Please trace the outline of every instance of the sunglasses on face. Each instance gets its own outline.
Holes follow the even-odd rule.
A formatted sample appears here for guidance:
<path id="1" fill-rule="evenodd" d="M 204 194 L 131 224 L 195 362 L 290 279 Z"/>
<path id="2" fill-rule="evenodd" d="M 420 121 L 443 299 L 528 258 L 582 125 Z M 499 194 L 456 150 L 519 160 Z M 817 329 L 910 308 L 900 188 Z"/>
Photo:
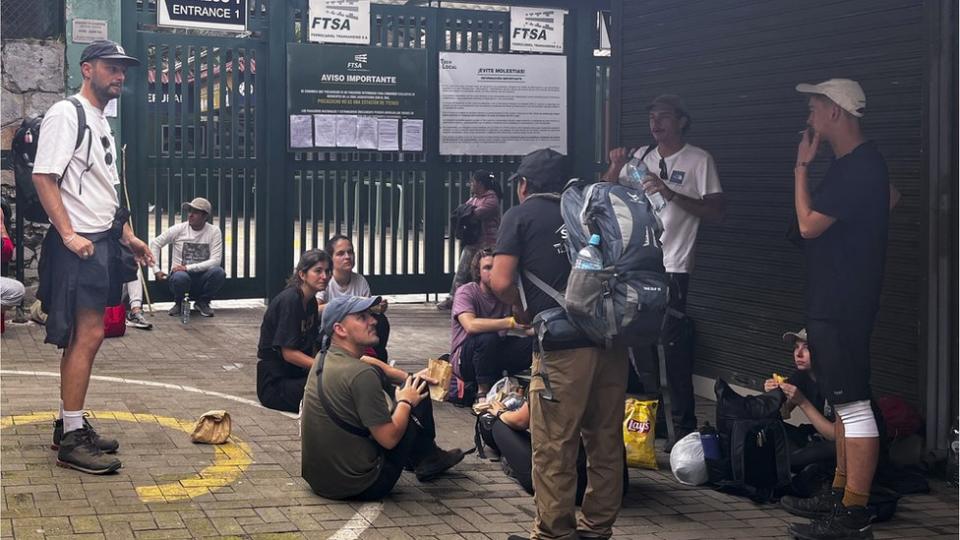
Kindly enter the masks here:
<path id="1" fill-rule="evenodd" d="M 101 142 L 106 152 L 105 157 L 105 162 L 107 165 L 111 165 L 113 161 L 113 157 L 110 151 L 110 139 L 106 136 L 101 136 Z"/>

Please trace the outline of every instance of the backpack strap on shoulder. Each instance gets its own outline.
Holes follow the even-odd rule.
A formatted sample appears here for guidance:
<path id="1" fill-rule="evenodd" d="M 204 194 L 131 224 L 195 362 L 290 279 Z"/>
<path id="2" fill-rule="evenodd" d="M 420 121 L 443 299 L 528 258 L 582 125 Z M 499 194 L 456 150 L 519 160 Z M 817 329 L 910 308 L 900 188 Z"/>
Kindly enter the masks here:
<path id="1" fill-rule="evenodd" d="M 75 145 L 75 151 L 82 143 L 85 132 L 90 130 L 90 129 L 86 121 L 86 116 L 84 108 L 81 102 L 75 97 L 75 96 L 71 96 L 66 99 L 71 102 L 75 107 L 78 119 L 78 130 Z M 92 144 L 92 139 L 88 145 L 88 155 L 89 153 L 89 145 Z M 91 140 L 92 138 L 92 132 L 91 134 Z"/>
<path id="2" fill-rule="evenodd" d="M 353 435 L 364 438 L 370 437 L 371 433 L 368 428 L 359 427 L 349 423 L 334 412 L 332 405 L 323 391 L 322 384 L 322 377 L 325 358 L 327 350 L 324 350 L 316 364 L 317 376 L 317 390 L 321 405 L 328 416 L 336 425 L 345 431 Z"/>
<path id="3" fill-rule="evenodd" d="M 528 270 L 524 268 L 523 275 L 542 291 L 548 295 L 558 303 L 561 307 L 564 306 L 565 300 L 563 293 L 558 291 Z"/>

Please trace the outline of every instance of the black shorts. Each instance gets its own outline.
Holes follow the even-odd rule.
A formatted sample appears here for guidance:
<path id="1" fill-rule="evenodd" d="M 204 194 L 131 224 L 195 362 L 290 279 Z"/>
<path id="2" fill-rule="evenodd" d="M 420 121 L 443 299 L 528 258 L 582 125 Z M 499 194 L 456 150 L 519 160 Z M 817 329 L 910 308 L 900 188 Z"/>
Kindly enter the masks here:
<path id="1" fill-rule="evenodd" d="M 832 405 L 871 399 L 870 382 L 871 365 L 870 358 L 870 341 L 874 320 L 872 316 L 856 321 L 828 320 L 811 320 L 807 322 L 808 342 L 813 370 L 819 387 L 826 400 Z"/>

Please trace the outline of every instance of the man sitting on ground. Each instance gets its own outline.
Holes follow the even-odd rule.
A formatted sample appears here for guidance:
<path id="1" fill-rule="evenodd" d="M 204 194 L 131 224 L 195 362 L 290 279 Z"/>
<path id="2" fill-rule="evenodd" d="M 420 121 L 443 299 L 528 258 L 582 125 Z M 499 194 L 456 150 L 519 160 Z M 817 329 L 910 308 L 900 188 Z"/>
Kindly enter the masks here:
<path id="1" fill-rule="evenodd" d="M 169 244 L 173 244 L 173 255 L 169 278 L 169 285 L 176 304 L 167 312 L 171 316 L 179 316 L 182 309 L 190 309 L 189 305 L 183 306 L 184 297 L 188 293 L 195 301 L 195 306 L 203 317 L 214 317 L 214 311 L 209 304 L 225 282 L 225 270 L 220 266 L 223 252 L 222 236 L 220 230 L 207 222 L 212 210 L 212 204 L 206 198 L 198 197 L 183 205 L 183 210 L 188 211 L 187 221 L 173 226 L 149 243 L 155 259 L 159 261 L 160 249 Z M 158 270 L 155 275 L 160 280 L 168 279 L 167 273 Z"/>
<path id="2" fill-rule="evenodd" d="M 432 406 L 427 391 L 427 384 L 437 384 L 422 371 L 415 376 L 370 357 L 360 357 L 366 348 L 377 344 L 376 322 L 369 309 L 380 304 L 380 297 L 364 298 L 343 295 L 328 302 L 322 314 L 321 333 L 330 339 L 330 347 L 310 370 L 305 387 L 301 416 L 302 436 L 302 475 L 317 495 L 334 499 L 380 500 L 390 492 L 405 468 L 412 468 L 420 482 L 430 480 L 459 463 L 465 454 L 459 449 L 445 451 L 436 446 Z"/>
<path id="3" fill-rule="evenodd" d="M 475 389 L 479 400 L 486 395 L 493 383 L 506 371 L 511 375 L 529 368 L 532 361 L 532 338 L 506 335 L 507 331 L 518 329 L 527 330 L 527 325 L 518 324 L 512 314 L 514 310 L 511 306 L 500 301 L 490 288 L 490 277 L 493 266 L 493 249 L 486 248 L 477 252 L 472 259 L 471 268 L 473 281 L 460 286 L 456 291 L 452 312 L 451 345 L 451 363 L 457 379 L 456 398 L 468 399 Z"/>

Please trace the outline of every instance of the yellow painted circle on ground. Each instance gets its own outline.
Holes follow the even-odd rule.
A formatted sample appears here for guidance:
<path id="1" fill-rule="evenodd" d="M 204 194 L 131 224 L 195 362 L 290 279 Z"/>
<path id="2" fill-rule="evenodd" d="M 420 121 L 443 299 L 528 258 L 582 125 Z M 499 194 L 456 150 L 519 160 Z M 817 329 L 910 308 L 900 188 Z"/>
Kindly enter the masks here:
<path id="1" fill-rule="evenodd" d="M 252 462 L 252 452 L 247 444 L 232 435 L 229 442 L 218 445 L 211 445 L 214 450 L 213 463 L 194 475 L 177 481 L 146 486 L 136 486 L 138 497 L 143 503 L 172 502 L 208 494 L 237 480 L 243 472 Z M 137 423 L 151 423 L 192 434 L 195 422 L 191 420 L 184 420 L 168 417 L 118 411 L 89 411 L 91 418 L 105 420 L 114 420 Z M 56 421 L 57 412 L 38 412 L 22 415 L 0 416 L 0 430 L 13 426 Z"/>

